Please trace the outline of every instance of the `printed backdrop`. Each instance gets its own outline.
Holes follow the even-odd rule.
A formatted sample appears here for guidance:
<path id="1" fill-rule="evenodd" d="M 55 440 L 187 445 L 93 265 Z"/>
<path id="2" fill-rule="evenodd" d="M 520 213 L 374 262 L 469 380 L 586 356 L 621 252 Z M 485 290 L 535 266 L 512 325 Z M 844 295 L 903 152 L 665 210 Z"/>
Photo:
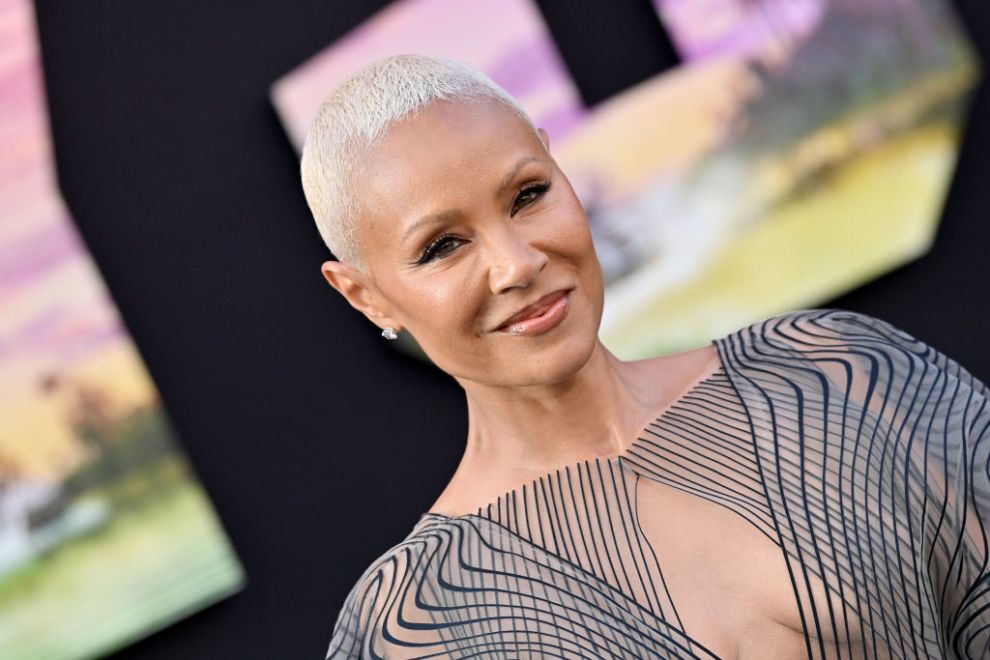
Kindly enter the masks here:
<path id="1" fill-rule="evenodd" d="M 105 654 L 243 588 L 244 572 L 206 495 L 177 442 L 153 384 L 57 191 L 32 6 L 29 0 L 0 0 L 0 247 L 0 658 L 7 660 L 86 658 Z"/>

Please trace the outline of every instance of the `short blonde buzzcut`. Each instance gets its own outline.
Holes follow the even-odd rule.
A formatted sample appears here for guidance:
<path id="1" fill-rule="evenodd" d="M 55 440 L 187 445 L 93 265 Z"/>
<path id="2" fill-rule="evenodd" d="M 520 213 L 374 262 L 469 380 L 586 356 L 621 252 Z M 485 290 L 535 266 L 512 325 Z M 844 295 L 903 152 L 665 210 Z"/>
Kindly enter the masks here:
<path id="1" fill-rule="evenodd" d="M 439 99 L 463 101 L 489 100 L 501 103 L 511 109 L 537 133 L 537 129 L 531 118 L 513 97 L 484 73 L 461 61 L 446 57 L 415 54 L 400 54 L 383 58 L 366 66 L 341 83 L 321 104 L 306 135 L 301 154 L 300 171 L 305 198 L 325 244 L 339 260 L 364 271 L 366 264 L 361 253 L 357 233 L 358 204 L 353 195 L 352 174 L 358 171 L 362 157 L 379 144 L 391 125 Z"/>

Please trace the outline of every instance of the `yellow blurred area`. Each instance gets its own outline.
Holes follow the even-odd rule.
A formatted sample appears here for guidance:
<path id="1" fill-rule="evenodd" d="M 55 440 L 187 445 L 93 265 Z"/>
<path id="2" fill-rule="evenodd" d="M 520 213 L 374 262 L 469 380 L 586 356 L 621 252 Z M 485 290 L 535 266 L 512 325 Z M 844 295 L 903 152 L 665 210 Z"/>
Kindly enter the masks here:
<path id="1" fill-rule="evenodd" d="M 740 58 L 725 58 L 690 64 L 650 79 L 597 106 L 594 113 L 557 148 L 552 143 L 550 149 L 562 170 L 578 181 L 594 180 L 606 196 L 599 201 L 603 203 L 616 203 L 635 197 L 660 180 L 687 172 L 723 141 L 727 125 L 731 126 L 745 100 L 758 92 L 760 83 Z"/>
<path id="2" fill-rule="evenodd" d="M 815 188 L 772 209 L 768 215 L 735 236 L 698 276 L 681 288 L 661 296 L 642 290 L 643 306 L 602 332 L 603 342 L 627 360 L 696 346 L 698 335 L 723 334 L 748 321 L 792 309 L 814 307 L 817 301 L 829 300 L 867 282 L 927 252 L 939 223 L 944 196 L 955 165 L 958 139 L 958 123 L 928 123 L 846 161 L 819 181 Z"/>
<path id="3" fill-rule="evenodd" d="M 39 388 L 12 390 L 7 397 L 0 398 L 0 455 L 28 475 L 44 478 L 53 478 L 70 469 L 85 456 L 64 419 L 64 397 L 73 383 L 84 382 L 101 390 L 113 403 L 116 409 L 122 412 L 135 406 L 151 404 L 157 402 L 157 392 L 132 342 L 126 337 L 108 344 L 71 372 L 59 373 L 61 384 L 55 392 L 47 394 Z"/>

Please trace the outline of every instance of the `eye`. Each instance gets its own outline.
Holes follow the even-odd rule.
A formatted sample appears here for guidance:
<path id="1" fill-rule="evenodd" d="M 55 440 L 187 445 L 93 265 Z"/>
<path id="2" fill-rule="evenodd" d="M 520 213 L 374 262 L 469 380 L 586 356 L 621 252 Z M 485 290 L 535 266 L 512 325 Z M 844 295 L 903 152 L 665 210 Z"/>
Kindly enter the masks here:
<path id="1" fill-rule="evenodd" d="M 450 234 L 442 233 L 435 238 L 424 250 L 422 254 L 416 263 L 423 264 L 435 260 L 438 256 L 441 257 L 453 250 L 447 249 L 442 249 L 447 245 L 451 245 L 453 241 L 460 240 Z"/>
<path id="2" fill-rule="evenodd" d="M 550 181 L 548 180 L 528 185 L 522 189 L 517 197 L 512 210 L 513 215 L 522 207 L 527 206 L 546 193 L 550 187 Z"/>

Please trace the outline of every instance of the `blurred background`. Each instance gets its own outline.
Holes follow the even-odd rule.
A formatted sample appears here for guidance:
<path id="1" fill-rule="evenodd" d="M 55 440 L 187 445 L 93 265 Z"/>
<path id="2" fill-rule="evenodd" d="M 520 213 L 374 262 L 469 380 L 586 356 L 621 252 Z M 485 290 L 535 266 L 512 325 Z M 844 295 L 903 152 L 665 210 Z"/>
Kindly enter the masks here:
<path id="1" fill-rule="evenodd" d="M 835 306 L 878 316 L 927 342 L 990 382 L 989 227 L 985 217 L 990 146 L 984 66 L 990 41 L 990 9 L 975 0 L 413 0 L 333 3 L 76 3 L 0 0 L 0 508 L 0 658 L 322 658 L 342 600 L 366 565 L 405 535 L 438 495 L 458 463 L 467 426 L 463 393 L 452 379 L 433 367 L 411 339 L 391 343 L 326 284 L 319 267 L 328 256 L 304 201 L 298 177 L 298 151 L 315 108 L 336 83 L 368 62 L 393 53 L 421 52 L 465 59 L 509 90 L 550 134 L 551 149 L 586 208 L 607 279 L 602 341 L 624 359 L 688 349 L 779 311 Z"/>

